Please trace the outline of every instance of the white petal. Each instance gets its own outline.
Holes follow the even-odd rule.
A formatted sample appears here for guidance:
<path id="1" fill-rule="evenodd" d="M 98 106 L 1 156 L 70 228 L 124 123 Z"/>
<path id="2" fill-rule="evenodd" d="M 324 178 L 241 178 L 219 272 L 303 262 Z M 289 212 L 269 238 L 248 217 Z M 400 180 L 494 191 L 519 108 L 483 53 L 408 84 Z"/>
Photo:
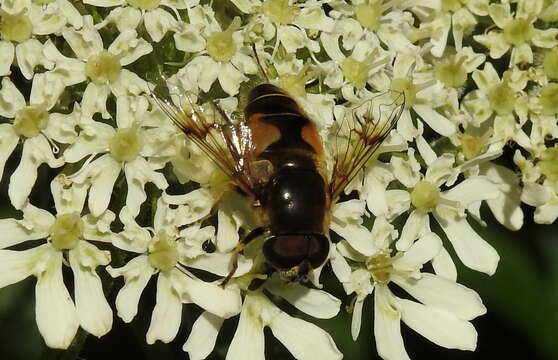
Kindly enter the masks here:
<path id="1" fill-rule="evenodd" d="M 417 239 L 425 233 L 430 231 L 429 224 L 429 214 L 422 211 L 416 209 L 411 212 L 405 223 L 401 232 L 400 238 L 397 240 L 396 245 L 397 250 L 402 251 L 406 251 L 413 243 Z"/>
<path id="2" fill-rule="evenodd" d="M 421 118 L 425 122 L 435 131 L 439 134 L 443 136 L 449 136 L 455 133 L 457 128 L 456 125 L 444 116 L 437 112 L 427 105 L 415 104 L 413 108 Z"/>
<path id="3" fill-rule="evenodd" d="M 93 118 L 93 115 L 100 112 L 103 119 L 109 119 L 110 115 L 106 107 L 107 98 L 110 93 L 110 87 L 106 85 L 98 85 L 92 82 L 89 82 L 83 94 L 81 104 L 83 113 L 82 118 L 89 120 Z"/>
<path id="4" fill-rule="evenodd" d="M 453 281 L 428 273 L 422 273 L 421 279 L 402 278 L 397 275 L 392 275 L 392 280 L 416 299 L 428 306 L 443 309 L 464 320 L 471 320 L 487 312 L 479 296 L 475 291 Z"/>
<path id="5" fill-rule="evenodd" d="M 387 287 L 383 286 L 377 286 L 374 295 L 374 335 L 378 354 L 384 359 L 397 360 L 411 360 L 406 352 L 401 334 L 400 325 L 401 314 L 398 309 L 394 308 L 393 301 L 393 296 Z"/>
<path id="6" fill-rule="evenodd" d="M 0 124 L 0 179 L 2 179 L 3 172 L 5 164 L 7 160 L 14 150 L 17 145 L 19 141 L 19 136 L 15 132 L 13 126 L 10 124 Z"/>
<path id="7" fill-rule="evenodd" d="M 65 87 L 63 81 L 56 75 L 48 73 L 43 73 L 34 75 L 29 104 L 35 105 L 36 104 L 44 106 L 49 111 L 57 102 Z"/>
<path id="8" fill-rule="evenodd" d="M 154 170 L 144 158 L 139 157 L 132 161 L 133 162 L 124 163 L 124 170 L 128 187 L 128 192 L 126 198 L 126 205 L 135 218 L 139 213 L 141 204 L 147 199 L 147 195 L 145 191 L 145 186 L 148 182 L 154 184 L 158 189 L 163 190 L 167 188 L 168 184 L 163 174 Z"/>
<path id="9" fill-rule="evenodd" d="M 180 262 L 189 267 L 210 272 L 216 275 L 223 276 L 227 276 L 230 270 L 231 260 L 233 253 L 214 253 L 198 256 L 192 259 L 181 259 Z M 238 267 L 234 273 L 233 278 L 241 276 L 249 272 L 252 268 L 253 263 L 252 259 L 240 255 L 238 261 Z"/>
<path id="10" fill-rule="evenodd" d="M 13 62 L 14 58 L 15 50 L 14 46 L 11 42 L 7 41 L 0 41 L 0 76 L 5 76 L 11 74 L 10 68 Z"/>
<path id="11" fill-rule="evenodd" d="M 162 39 L 166 32 L 176 27 L 177 27 L 177 22 L 172 15 L 168 12 L 160 8 L 158 8 L 151 11 L 146 12 L 143 19 L 146 29 L 153 41 L 158 42 Z"/>
<path id="12" fill-rule="evenodd" d="M 17 112 L 18 111 L 26 106 L 26 101 L 24 97 L 21 93 L 8 77 L 2 77 L 2 87 L 0 90 L 0 116 L 8 118 L 14 118 Z"/>
<path id="13" fill-rule="evenodd" d="M 523 224 L 523 212 L 520 207 L 521 190 L 519 186 L 519 180 L 515 172 L 502 166 L 496 165 L 491 163 L 483 166 L 483 170 L 491 180 L 499 184 L 501 194 L 498 198 L 488 200 L 487 204 L 497 220 L 506 227 L 511 230 L 517 230 L 521 228 Z"/>
<path id="14" fill-rule="evenodd" d="M 85 241 L 81 241 L 77 247 L 69 251 L 69 257 L 70 263 L 74 276 L 74 288 L 76 308 L 80 324 L 86 331 L 98 337 L 105 335 L 112 328 L 113 315 L 112 311 L 104 295 L 101 280 L 95 269 L 99 265 L 107 265 L 110 261 L 110 252 L 100 250 Z"/>
<path id="15" fill-rule="evenodd" d="M 263 331 L 264 323 L 258 318 L 261 313 L 257 307 L 255 296 L 246 295 L 237 328 L 226 355 L 226 360 L 265 360 L 264 351 L 264 333 Z"/>
<path id="16" fill-rule="evenodd" d="M 203 312 L 198 318 L 193 325 L 192 330 L 187 340 L 182 349 L 188 353 L 190 360 L 202 360 L 208 357 L 213 350 L 216 342 L 216 339 L 224 319 L 207 312 Z"/>
<path id="17" fill-rule="evenodd" d="M 75 308 L 68 291 L 63 281 L 62 274 L 62 253 L 52 250 L 45 270 L 42 274 L 37 274 L 38 279 L 35 290 L 36 302 L 36 319 L 39 331 L 43 337 L 47 346 L 52 348 L 67 349 L 71 343 L 76 333 L 79 326 L 78 319 Z"/>
<path id="18" fill-rule="evenodd" d="M 415 302 L 403 299 L 397 299 L 401 312 L 402 319 L 407 325 L 420 334 L 436 344 L 445 348 L 475 351 L 477 340 L 477 333 L 474 327 L 470 322 L 459 319 L 447 311 L 429 307 L 423 305 Z"/>
<path id="19" fill-rule="evenodd" d="M 533 206 L 540 206 L 546 203 L 550 200 L 551 194 L 550 189 L 546 186 L 537 183 L 531 182 L 525 182 L 523 188 L 521 196 L 521 200 L 527 204 Z"/>
<path id="20" fill-rule="evenodd" d="M 223 318 L 227 318 L 236 315 L 240 312 L 242 302 L 239 290 L 232 287 L 221 288 L 218 283 L 208 283 L 185 275 L 176 269 L 173 269 L 173 285 L 175 289 L 182 297 L 183 301 L 193 302 L 205 310 Z"/>
<path id="21" fill-rule="evenodd" d="M 34 274 L 36 265 L 45 252 L 45 246 L 42 246 L 22 251 L 0 250 L 0 288 L 16 283 Z"/>
<path id="22" fill-rule="evenodd" d="M 242 82 L 247 80 L 247 77 L 245 76 L 230 63 L 226 63 L 221 66 L 218 76 L 219 83 L 224 91 L 231 96 L 235 96 L 238 93 L 240 85 Z"/>
<path id="23" fill-rule="evenodd" d="M 37 65 L 41 64 L 44 68 L 49 69 L 53 67 L 53 63 L 44 57 L 42 53 L 43 49 L 43 45 L 38 40 L 31 38 L 17 45 L 15 49 L 15 53 L 17 61 L 17 64 L 22 74 L 27 80 L 32 80 L 34 73 L 34 69 Z M 35 24 L 33 24 L 33 31 L 35 34 Z M 13 59 L 13 49 L 11 53 Z"/>
<path id="24" fill-rule="evenodd" d="M 442 247 L 442 241 L 435 233 L 431 232 L 422 237 L 411 246 L 407 251 L 403 252 L 402 256 L 394 261 L 393 265 L 395 269 L 405 271 L 414 271 L 420 269 L 422 265 L 431 260 L 437 255 Z"/>
<path id="25" fill-rule="evenodd" d="M 127 65 L 135 61 L 140 57 L 149 53 L 153 50 L 152 45 L 142 38 L 138 38 L 136 31 L 131 29 L 126 29 L 118 35 L 118 36 L 111 44 L 108 49 L 109 52 L 119 57 L 121 66 Z"/>
<path id="26" fill-rule="evenodd" d="M 239 240 L 239 236 L 238 232 L 239 224 L 236 223 L 231 213 L 220 209 L 218 211 L 218 225 L 217 236 L 216 240 L 218 249 L 223 252 L 230 251 L 238 244 Z"/>
<path id="27" fill-rule="evenodd" d="M 146 337 L 147 344 L 153 344 L 156 340 L 160 340 L 165 343 L 168 343 L 174 339 L 180 327 L 182 311 L 182 303 L 178 294 L 173 290 L 171 280 L 168 275 L 164 273 L 160 273 L 158 277 L 157 285 L 156 304 L 153 311 L 149 328 Z"/>
<path id="28" fill-rule="evenodd" d="M 306 360 L 317 359 L 329 360 L 338 359 L 342 359 L 343 355 L 337 348 L 331 336 L 325 331 L 319 327 L 309 322 L 296 318 L 290 316 L 284 312 L 280 312 L 272 321 L 269 325 L 274 335 L 290 352 L 296 359 Z"/>
<path id="29" fill-rule="evenodd" d="M 266 288 L 274 294 L 279 296 L 286 300 L 298 309 L 311 316 L 322 319 L 328 319 L 333 317 L 338 314 L 341 305 L 341 301 L 325 291 L 308 288 L 297 283 L 284 283 L 276 281 L 270 281 L 266 284 Z"/>
<path id="30" fill-rule="evenodd" d="M 450 255 L 446 249 L 442 247 L 439 253 L 434 258 L 432 262 L 433 269 L 437 275 L 452 281 L 456 281 L 457 277 L 457 270 L 455 265 Z"/>
<path id="31" fill-rule="evenodd" d="M 351 271 L 350 266 L 344 257 L 340 253 L 337 249 L 337 246 L 331 246 L 330 249 L 329 259 L 333 271 L 338 280 L 342 283 L 350 281 Z"/>
<path id="32" fill-rule="evenodd" d="M 60 167 L 64 164 L 64 160 L 55 158 L 50 145 L 46 139 L 42 136 L 36 136 L 26 140 L 24 144 L 20 163 L 10 178 L 10 183 L 8 191 L 9 196 L 12 203 L 16 209 L 20 209 L 26 201 L 35 183 L 37 176 L 37 169 L 41 164 L 46 163 L 52 168 Z"/>
<path id="33" fill-rule="evenodd" d="M 434 213 L 435 217 L 450 241 L 463 264 L 472 269 L 478 271 L 491 275 L 495 273 L 500 258 L 497 252 L 492 246 L 476 233 L 474 229 L 470 226 L 466 219 L 451 219 L 442 217 L 436 210 Z"/>
<path id="34" fill-rule="evenodd" d="M 106 269 L 112 277 L 124 276 L 125 283 L 118 293 L 116 300 L 116 307 L 118 311 L 118 316 L 126 322 L 131 322 L 137 313 L 139 299 L 143 291 L 151 277 L 155 272 L 149 263 L 147 256 L 141 255 L 128 262 L 125 266 L 116 269 L 109 266 Z"/>
<path id="35" fill-rule="evenodd" d="M 356 341 L 359 335 L 361 329 L 362 313 L 365 297 L 357 297 L 352 310 L 351 333 L 353 341 Z"/>
<path id="36" fill-rule="evenodd" d="M 92 170 L 90 174 L 91 176 L 91 186 L 89 194 L 88 203 L 89 208 L 92 214 L 97 217 L 101 215 L 108 207 L 112 193 L 113 188 L 116 181 L 121 170 L 120 164 L 115 161 L 108 155 L 104 155 L 90 164 L 88 168 Z"/>
<path id="37" fill-rule="evenodd" d="M 500 197 L 500 189 L 499 185 L 492 181 L 488 177 L 482 176 L 475 177 L 471 177 L 461 182 L 448 191 L 443 192 L 443 197 L 452 200 L 458 201 L 466 207 L 475 202 L 488 199 L 494 199 Z"/>
<path id="38" fill-rule="evenodd" d="M 82 184 L 73 183 L 68 188 L 65 176 L 61 175 L 56 177 L 51 183 L 51 191 L 57 212 L 58 214 L 74 212 L 81 213 L 83 209 L 86 197 L 86 190 Z"/>

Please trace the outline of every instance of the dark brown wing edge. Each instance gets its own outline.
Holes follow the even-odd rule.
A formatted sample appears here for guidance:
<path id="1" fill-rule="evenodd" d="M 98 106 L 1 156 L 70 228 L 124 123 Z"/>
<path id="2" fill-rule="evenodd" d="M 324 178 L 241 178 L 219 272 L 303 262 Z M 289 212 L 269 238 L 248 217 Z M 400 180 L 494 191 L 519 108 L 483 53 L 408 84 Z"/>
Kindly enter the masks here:
<path id="1" fill-rule="evenodd" d="M 253 195 L 253 182 L 249 175 L 249 164 L 252 151 L 252 145 L 250 128 L 243 123 L 233 124 L 215 104 L 211 116 L 206 116 L 205 111 L 192 100 L 192 95 L 182 90 L 178 96 L 186 101 L 184 105 L 177 105 L 171 100 L 170 89 L 167 95 L 162 89 L 168 90 L 165 85 L 158 84 L 158 88 L 150 89 L 150 96 L 168 118 L 218 166 L 242 191 L 249 195 Z"/>
<path id="2" fill-rule="evenodd" d="M 395 126 L 403 111 L 405 103 L 405 97 L 403 93 L 388 91 L 379 94 L 368 100 L 362 105 L 351 111 L 352 121 L 343 121 L 335 135 L 335 147 L 332 154 L 334 162 L 329 187 L 330 199 L 335 200 L 375 153 L 390 132 Z M 348 127 L 348 137 L 339 146 L 338 141 L 344 124 Z M 357 113 L 362 106 L 369 106 L 368 110 L 361 118 Z"/>

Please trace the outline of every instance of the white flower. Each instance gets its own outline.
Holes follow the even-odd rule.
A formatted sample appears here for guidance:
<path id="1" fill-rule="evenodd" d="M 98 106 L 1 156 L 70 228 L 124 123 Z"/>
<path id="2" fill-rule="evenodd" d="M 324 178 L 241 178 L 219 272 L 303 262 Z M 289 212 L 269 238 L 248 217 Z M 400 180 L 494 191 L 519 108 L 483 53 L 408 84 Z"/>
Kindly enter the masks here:
<path id="1" fill-rule="evenodd" d="M 0 12 L 0 20 L 2 24 L 0 32 L 0 76 L 10 75 L 10 67 L 14 61 L 14 56 L 17 61 L 17 65 L 22 73 L 28 80 L 32 79 L 35 67 L 40 65 L 47 69 L 53 68 L 52 62 L 42 56 L 43 43 L 34 38 L 34 35 L 41 35 L 58 34 L 67 23 L 77 28 L 82 26 L 81 16 L 77 10 L 69 1 L 63 0 L 52 1 L 47 4 L 38 4 L 29 0 L 20 0 L 18 1 L 3 1 Z"/>
<path id="2" fill-rule="evenodd" d="M 0 176 L 2 175 L 5 163 L 18 144 L 19 140 L 23 140 L 23 150 L 19 164 L 11 177 L 8 191 L 10 200 L 15 208 L 20 209 L 24 204 L 32 189 L 37 177 L 37 170 L 41 164 L 46 163 L 53 169 L 64 165 L 64 160 L 55 156 L 59 149 L 53 141 L 61 143 L 70 143 L 74 140 L 76 135 L 74 130 L 75 120 L 74 116 L 65 116 L 61 114 L 50 114 L 49 110 L 54 106 L 64 87 L 60 80 L 47 74 L 38 74 L 34 77 L 28 106 L 24 97 L 11 81 L 6 77 L 2 79 L 2 88 L 0 92 L 0 116 L 13 120 L 13 124 L 0 124 Z"/>
<path id="3" fill-rule="evenodd" d="M 486 35 L 478 35 L 472 36 L 476 41 L 489 48 L 491 57 L 497 59 L 501 57 L 512 48 L 511 56 L 509 67 L 512 67 L 521 62 L 533 63 L 533 52 L 530 45 L 546 48 L 552 48 L 558 45 L 558 41 L 556 37 L 558 34 L 558 29 L 553 28 L 541 30 L 534 27 L 534 23 L 541 14 L 543 4 L 543 0 L 533 0 L 531 1 L 518 1 L 516 13 L 512 15 L 511 8 L 509 3 L 497 4 L 494 3 L 489 5 L 489 14 L 497 27 L 501 29 L 489 31 Z"/>
<path id="4" fill-rule="evenodd" d="M 4 235 L 0 245 L 2 249 L 36 239 L 46 239 L 47 243 L 24 250 L 0 250 L 1 287 L 20 281 L 31 275 L 37 276 L 36 295 L 36 317 L 39 330 L 49 347 L 65 349 L 70 345 L 79 326 L 99 338 L 112 328 L 112 311 L 104 295 L 100 278 L 96 271 L 96 267 L 107 265 L 111 260 L 110 252 L 101 250 L 85 240 L 111 242 L 113 234 L 105 224 L 109 224 L 115 219 L 114 214 L 108 211 L 96 218 L 90 215 L 80 216 L 85 198 L 79 194 L 64 188 L 63 178 L 59 177 L 52 182 L 51 187 L 57 212 L 55 216 L 28 203 L 22 207 L 23 219 L 0 219 L 0 229 Z M 62 279 L 62 264 L 70 266 L 73 272 L 75 304 L 70 295 Z"/>
<path id="5" fill-rule="evenodd" d="M 245 295 L 239 322 L 233 339 L 226 356 L 226 360 L 243 359 L 264 359 L 264 327 L 269 327 L 274 335 L 291 353 L 296 359 L 341 359 L 342 356 L 329 334 L 314 324 L 291 316 L 278 308 L 260 291 L 253 291 Z M 341 302 L 323 291 L 304 288 L 297 284 L 291 284 L 291 289 L 278 286 L 276 290 L 281 290 L 286 300 L 300 304 L 297 308 L 314 316 L 322 318 L 328 318 L 337 314 Z M 217 335 L 223 320 L 204 312 L 194 324 L 192 331 L 183 348 L 189 355 L 191 359 L 203 359 L 208 356 L 213 349 Z"/>
<path id="6" fill-rule="evenodd" d="M 241 29 L 241 20 L 236 16 L 226 30 L 222 31 L 221 27 L 215 19 L 213 11 L 206 7 L 199 7 L 191 10 L 190 24 L 184 25 L 183 30 L 175 35 L 175 39 L 178 49 L 185 51 L 199 53 L 186 66 L 179 70 L 176 76 L 181 83 L 184 89 L 197 91 L 197 87 L 205 92 L 209 91 L 213 83 L 218 80 L 221 87 L 227 94 L 233 96 L 238 93 L 240 84 L 248 79 L 244 74 L 256 74 L 258 70 L 255 60 L 245 52 L 249 51 L 244 46 L 244 37 Z M 197 46 L 193 46 L 192 38 L 196 39 Z M 196 88 L 191 87 L 196 84 Z"/>
<path id="7" fill-rule="evenodd" d="M 124 225 L 124 230 L 114 240 L 114 245 L 122 249 L 140 254 L 121 268 L 108 267 L 107 270 L 113 277 L 124 276 L 125 284 L 117 295 L 116 304 L 119 316 L 126 322 L 132 321 L 136 314 L 140 296 L 151 277 L 157 273 L 157 302 L 153 311 L 151 323 L 147 333 L 147 342 L 151 344 L 158 340 L 166 343 L 172 341 L 176 335 L 180 326 L 183 303 L 194 303 L 215 315 L 225 318 L 238 314 L 241 305 L 240 292 L 232 288 L 223 289 L 218 284 L 201 281 L 188 272 L 180 265 L 191 266 L 182 260 L 198 257 L 188 252 L 189 241 L 193 240 L 190 236 L 181 242 L 178 237 L 191 235 L 188 231 L 179 233 L 178 227 L 180 219 L 168 207 L 161 198 L 158 203 L 154 227 L 151 231 L 140 226 L 134 221 L 133 216 L 125 206 L 120 214 L 120 219 Z M 199 213 L 193 212 L 187 223 L 199 220 Z M 177 212 L 184 214 L 188 205 L 182 205 Z"/>
<path id="8" fill-rule="evenodd" d="M 441 249 L 441 240 L 433 233 L 427 233 L 405 251 L 392 255 L 389 246 L 391 238 L 378 241 L 372 239 L 377 248 L 377 252 L 369 256 L 364 256 L 353 249 L 344 241 L 338 244 L 337 248 L 340 253 L 350 259 L 356 268 L 348 279 L 345 272 L 340 272 L 333 268 L 348 294 L 355 293 L 351 331 L 354 340 L 360 333 L 363 304 L 366 297 L 374 292 L 374 335 L 378 353 L 384 359 L 409 359 L 404 347 L 400 329 L 400 321 L 439 346 L 464 350 L 475 350 L 478 335 L 469 321 L 487 312 L 479 297 L 474 291 L 454 282 L 432 274 L 419 272 L 423 265 L 434 258 Z M 390 290 L 390 283 L 395 283 L 419 302 L 397 297 Z M 337 257 L 340 262 L 342 258 Z"/>
<path id="9" fill-rule="evenodd" d="M 73 183 L 83 185 L 82 191 L 89 192 L 88 205 L 91 212 L 95 215 L 99 215 L 107 209 L 112 195 L 112 190 L 120 172 L 124 171 L 128 187 L 126 198 L 126 205 L 131 213 L 135 216 L 139 213 L 140 207 L 147 197 L 144 187 L 146 183 L 151 182 L 161 189 L 166 189 L 168 184 L 163 174 L 156 170 L 165 165 L 157 162 L 153 162 L 145 159 L 157 149 L 158 138 L 149 135 L 155 130 L 147 130 L 147 126 L 152 125 L 147 111 L 149 104 L 146 97 L 132 97 L 120 96 L 117 100 L 116 129 L 107 124 L 83 118 L 79 125 L 81 129 L 78 138 L 64 153 L 65 162 L 74 163 L 89 155 L 88 159 L 79 171 L 67 177 Z M 174 131 L 163 123 L 158 130 L 168 134 Z"/>
<path id="10" fill-rule="evenodd" d="M 414 152 L 411 148 L 408 152 L 409 160 L 392 157 L 391 161 L 396 179 L 402 184 L 409 189 L 408 195 L 401 200 L 407 206 L 414 206 L 403 227 L 400 240 L 395 244 L 398 250 L 407 250 L 415 240 L 430 231 L 429 220 L 429 213 L 432 213 L 453 246 L 460 260 L 468 267 L 491 275 L 495 272 L 499 259 L 498 255 L 494 248 L 479 236 L 469 224 L 467 220 L 467 212 L 475 214 L 479 201 L 497 198 L 501 195 L 499 185 L 493 182 L 489 178 L 481 176 L 472 176 L 459 183 L 448 190 L 443 191 L 439 188 L 443 185 L 452 185 L 457 174 L 453 168 L 454 158 L 449 154 L 444 154 L 428 163 L 428 167 L 424 175 L 420 173 L 420 166 L 414 157 Z M 435 263 L 435 269 L 438 274 L 453 273 L 453 269 L 437 269 Z M 442 252 L 440 256 L 447 257 L 447 253 Z"/>
<path id="11" fill-rule="evenodd" d="M 91 16 L 83 16 L 83 26 L 79 31 L 72 28 L 65 28 L 62 32 L 63 37 L 81 62 L 81 64 L 67 64 L 69 60 L 59 54 L 50 46 L 47 52 L 55 62 L 62 62 L 57 67 L 69 67 L 78 73 L 57 72 L 67 86 L 74 84 L 80 79 L 84 80 L 86 76 L 90 81 L 83 95 L 82 108 L 85 117 L 89 117 L 100 111 L 104 118 L 109 118 L 106 109 L 106 98 L 111 92 L 117 96 L 128 95 L 136 95 L 149 92 L 146 83 L 136 74 L 122 67 L 132 63 L 142 56 L 152 52 L 152 45 L 143 39 L 139 38 L 135 30 L 129 29 L 122 32 L 117 36 L 107 49 L 104 48 L 102 39 L 94 24 Z"/>

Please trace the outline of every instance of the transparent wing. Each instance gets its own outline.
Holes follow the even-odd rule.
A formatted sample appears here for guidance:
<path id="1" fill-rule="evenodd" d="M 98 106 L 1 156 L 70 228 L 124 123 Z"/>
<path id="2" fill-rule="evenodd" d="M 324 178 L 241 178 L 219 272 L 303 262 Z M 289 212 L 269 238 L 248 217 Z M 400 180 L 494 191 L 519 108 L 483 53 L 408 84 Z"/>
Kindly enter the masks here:
<path id="1" fill-rule="evenodd" d="M 181 89 L 170 85 L 159 84 L 156 88 L 152 90 L 150 95 L 161 109 L 177 127 L 209 157 L 222 171 L 228 175 L 232 182 L 248 195 L 254 195 L 253 189 L 256 182 L 250 175 L 253 150 L 252 134 L 249 127 L 243 122 L 235 124 L 216 104 L 212 103 L 206 107 L 202 107 L 196 104 L 196 96 Z"/>
<path id="2" fill-rule="evenodd" d="M 404 93 L 388 91 L 376 95 L 348 113 L 343 120 L 337 123 L 332 142 L 332 149 L 333 165 L 329 187 L 330 199 L 335 200 L 375 153 L 396 124 L 402 113 L 405 104 Z"/>

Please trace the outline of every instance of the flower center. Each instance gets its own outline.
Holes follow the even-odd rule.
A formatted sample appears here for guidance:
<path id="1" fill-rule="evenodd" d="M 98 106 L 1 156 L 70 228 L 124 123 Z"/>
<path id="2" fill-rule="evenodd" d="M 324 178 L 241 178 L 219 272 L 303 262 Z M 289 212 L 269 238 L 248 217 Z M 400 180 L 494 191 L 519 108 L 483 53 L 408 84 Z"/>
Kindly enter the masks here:
<path id="1" fill-rule="evenodd" d="M 547 52 L 543 62 L 543 66 L 545 74 L 550 78 L 554 79 L 558 79 L 558 48 L 556 48 L 551 51 Z"/>
<path id="2" fill-rule="evenodd" d="M 540 157 L 539 165 L 541 172 L 545 175 L 548 180 L 554 181 L 558 181 L 558 144 L 555 144 L 554 147 L 545 149 L 542 153 Z"/>
<path id="3" fill-rule="evenodd" d="M 414 206 L 418 209 L 426 211 L 431 211 L 438 205 L 440 197 L 440 192 L 439 188 L 427 181 L 423 180 L 416 184 L 411 194 L 411 201 Z"/>
<path id="4" fill-rule="evenodd" d="M 129 4 L 137 8 L 145 10 L 152 10 L 158 7 L 161 1 L 162 0 L 127 0 L 128 4 Z"/>
<path id="5" fill-rule="evenodd" d="M 236 45 L 233 39 L 233 32 L 239 28 L 241 24 L 240 17 L 235 17 L 229 26 L 225 31 L 221 32 L 216 32 L 210 35 L 207 40 L 207 51 L 210 56 L 216 61 L 223 62 L 228 62 L 233 56 L 236 52 Z"/>
<path id="6" fill-rule="evenodd" d="M 391 94 L 394 98 L 394 99 L 399 97 L 402 92 L 405 96 L 405 108 L 410 108 L 413 106 L 416 99 L 416 94 L 419 89 L 414 85 L 412 81 L 407 79 L 402 78 L 392 79 L 391 88 L 395 93 Z"/>
<path id="7" fill-rule="evenodd" d="M 114 159 L 121 162 L 127 162 L 135 159 L 143 147 L 143 140 L 136 128 L 127 128 L 123 129 L 119 129 L 111 140 L 109 145 L 111 154 Z"/>
<path id="8" fill-rule="evenodd" d="M 504 36 L 505 41 L 513 45 L 520 45 L 531 40 L 534 35 L 534 27 L 531 22 L 529 18 L 527 19 L 516 19 L 511 21 L 505 26 L 503 30 Z"/>
<path id="9" fill-rule="evenodd" d="M 370 30 L 377 30 L 379 25 L 382 14 L 382 8 L 381 10 L 382 0 L 372 0 L 368 3 L 364 3 L 356 5 L 354 9 L 355 17 L 358 22 L 364 27 Z"/>
<path id="10" fill-rule="evenodd" d="M 476 157 L 481 154 L 484 146 L 483 139 L 479 137 L 467 134 L 463 134 L 461 137 L 461 148 L 466 160 L 469 160 Z"/>
<path id="11" fill-rule="evenodd" d="M 170 238 L 166 231 L 161 231 L 153 237 L 149 245 L 148 258 L 151 265 L 161 271 L 168 271 L 175 267 L 178 261 L 177 244 L 175 240 Z"/>
<path id="12" fill-rule="evenodd" d="M 369 68 L 365 62 L 361 62 L 354 59 L 350 57 L 346 57 L 343 61 L 341 65 L 341 69 L 346 79 L 350 81 L 353 86 L 358 89 L 364 88 L 368 79 L 368 74 Z"/>
<path id="13" fill-rule="evenodd" d="M 293 22 L 297 9 L 294 7 L 289 5 L 289 0 L 265 0 L 261 6 L 261 12 L 270 18 L 274 23 L 283 24 L 289 24 Z"/>
<path id="14" fill-rule="evenodd" d="M 42 5 L 48 4 L 53 2 L 56 0 L 33 0 L 33 2 L 37 4 Z"/>
<path id="15" fill-rule="evenodd" d="M 22 13 L 18 14 L 9 14 L 5 12 L 1 12 L 0 21 L 0 35 L 1 39 L 20 43 L 30 38 L 32 33 L 32 29 L 33 27 L 31 21 L 28 16 Z"/>
<path id="16" fill-rule="evenodd" d="M 508 86 L 506 82 L 503 82 L 494 86 L 493 87 L 488 95 L 491 108 L 499 115 L 505 115 L 509 114 L 514 111 L 515 98 L 513 89 Z"/>
<path id="17" fill-rule="evenodd" d="M 96 84 L 104 84 L 109 83 L 117 79 L 121 70 L 121 66 L 118 57 L 105 50 L 104 50 L 90 57 L 87 61 L 85 71 L 86 75 Z"/>
<path id="18" fill-rule="evenodd" d="M 467 74 L 466 70 L 463 65 L 465 58 L 459 58 L 452 56 L 449 60 L 440 64 L 437 68 L 435 74 L 436 78 L 447 86 L 450 87 L 459 87 L 464 85 L 467 79 Z"/>
<path id="19" fill-rule="evenodd" d="M 455 12 L 461 8 L 462 6 L 461 1 L 459 0 L 443 0 L 441 6 L 442 4 L 442 8 L 441 11 L 444 12 Z"/>
<path id="20" fill-rule="evenodd" d="M 542 87 L 540 95 L 540 103 L 542 107 L 542 113 L 545 115 L 553 115 L 558 114 L 558 83 L 549 83 Z"/>
<path id="21" fill-rule="evenodd" d="M 50 237 L 51 243 L 57 250 L 64 250 L 73 249 L 77 244 L 83 235 L 83 229 L 84 225 L 79 213 L 76 212 L 58 215 L 50 230 Z"/>
<path id="22" fill-rule="evenodd" d="M 41 130 L 45 129 L 47 125 L 48 119 L 48 112 L 41 106 L 35 105 L 31 105 L 25 107 L 17 112 L 14 121 L 14 129 L 17 134 L 29 138 L 33 137 L 39 134 Z"/>
<path id="23" fill-rule="evenodd" d="M 393 260 L 391 256 L 389 250 L 383 250 L 379 254 L 367 259 L 366 262 L 367 269 L 369 270 L 375 283 L 383 284 L 387 284 L 390 280 L 390 276 L 393 269 Z"/>

